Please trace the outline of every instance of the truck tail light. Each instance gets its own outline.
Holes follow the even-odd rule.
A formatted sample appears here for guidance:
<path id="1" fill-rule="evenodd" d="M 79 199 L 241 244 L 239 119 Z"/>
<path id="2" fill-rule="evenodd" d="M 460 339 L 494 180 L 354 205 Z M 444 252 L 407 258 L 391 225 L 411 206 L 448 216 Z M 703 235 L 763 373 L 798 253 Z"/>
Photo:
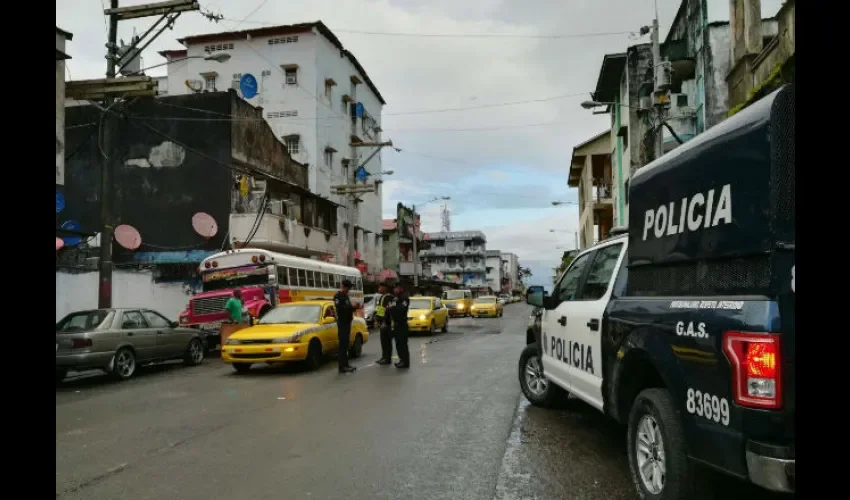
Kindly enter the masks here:
<path id="1" fill-rule="evenodd" d="M 72 348 L 84 348 L 91 347 L 92 345 L 92 340 L 89 338 L 85 338 L 81 339 L 72 339 Z"/>
<path id="2" fill-rule="evenodd" d="M 732 377 L 735 402 L 742 406 L 755 408 L 778 409 L 782 406 L 781 362 L 780 335 L 776 334 L 727 331 L 723 337 L 723 350 L 732 365 Z"/>

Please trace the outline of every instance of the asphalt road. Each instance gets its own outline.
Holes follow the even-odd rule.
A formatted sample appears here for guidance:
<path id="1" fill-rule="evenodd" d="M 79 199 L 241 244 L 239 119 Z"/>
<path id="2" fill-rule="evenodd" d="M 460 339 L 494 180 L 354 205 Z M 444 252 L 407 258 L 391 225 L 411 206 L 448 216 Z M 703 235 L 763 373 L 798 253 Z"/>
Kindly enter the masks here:
<path id="1" fill-rule="evenodd" d="M 448 334 L 411 338 L 412 368 L 408 371 L 374 365 L 380 347 L 376 335 L 370 339 L 353 375 L 339 375 L 332 361 L 315 373 L 294 368 L 258 368 L 241 377 L 215 358 L 194 369 L 173 363 L 144 369 L 132 380 L 118 384 L 98 375 L 72 377 L 56 389 L 56 498 L 93 500 L 192 499 L 390 499 L 503 500 L 526 499 L 634 499 L 633 486 L 629 483 L 623 431 L 577 400 L 564 412 L 529 407 L 521 396 L 517 376 L 517 363 L 530 307 L 512 303 L 502 319 L 453 319 Z M 746 493 L 752 500 L 771 497 L 733 481 L 729 491 Z"/>

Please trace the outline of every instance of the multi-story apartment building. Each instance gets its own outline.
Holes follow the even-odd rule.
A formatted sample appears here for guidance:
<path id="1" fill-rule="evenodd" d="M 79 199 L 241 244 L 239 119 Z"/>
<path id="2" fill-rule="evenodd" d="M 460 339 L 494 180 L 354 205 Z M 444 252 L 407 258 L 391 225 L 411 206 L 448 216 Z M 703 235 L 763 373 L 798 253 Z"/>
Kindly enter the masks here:
<path id="1" fill-rule="evenodd" d="M 179 40 L 185 49 L 160 52 L 169 61 L 167 81 L 158 85 L 171 96 L 188 93 L 233 89 L 250 104 L 262 108 L 265 119 L 278 139 L 284 143 L 293 159 L 308 167 L 309 191 L 341 205 L 336 217 L 338 239 L 328 239 L 327 254 L 336 262 L 348 261 L 347 226 L 349 222 L 346 198 L 331 193 L 331 186 L 354 183 L 354 158 L 366 159 L 373 148 L 350 146 L 359 142 L 381 142 L 381 114 L 385 101 L 357 59 L 321 21 L 301 24 L 189 36 Z M 382 269 L 381 206 L 382 195 L 380 183 L 376 182 L 376 193 L 361 195 L 355 211 L 355 258 L 366 263 L 369 275 Z M 378 181 L 381 169 L 381 160 L 379 152 L 364 168 L 372 175 L 367 182 Z M 208 60 L 210 55 L 226 52 L 230 57 L 223 61 Z M 248 85 L 242 85 L 243 76 Z"/>
<path id="2" fill-rule="evenodd" d="M 500 250 L 485 250 L 485 261 L 487 273 L 486 277 L 488 286 L 494 293 L 499 292 L 502 288 L 502 279 L 504 275 L 504 266 L 501 258 L 502 254 Z"/>
<path id="3" fill-rule="evenodd" d="M 568 181 L 568 186 L 578 188 L 579 212 L 579 228 L 580 248 L 586 248 L 606 237 L 614 222 L 614 201 L 612 197 L 612 184 L 611 145 L 610 130 L 605 130 L 573 148 Z"/>
<path id="4" fill-rule="evenodd" d="M 471 289 L 475 292 L 483 293 L 488 291 L 486 256 L 486 235 L 480 231 L 460 231 L 458 232 L 443 232 L 429 233 L 429 240 L 430 248 L 419 252 L 420 259 L 429 264 L 431 273 L 438 276 L 442 281 L 457 283 Z"/>
<path id="5" fill-rule="evenodd" d="M 518 256 L 515 253 L 505 252 L 501 254 L 502 262 L 504 267 L 503 276 L 503 282 L 502 291 L 506 293 L 517 292 L 522 292 L 522 287 L 521 278 L 519 274 L 520 268 Z"/>

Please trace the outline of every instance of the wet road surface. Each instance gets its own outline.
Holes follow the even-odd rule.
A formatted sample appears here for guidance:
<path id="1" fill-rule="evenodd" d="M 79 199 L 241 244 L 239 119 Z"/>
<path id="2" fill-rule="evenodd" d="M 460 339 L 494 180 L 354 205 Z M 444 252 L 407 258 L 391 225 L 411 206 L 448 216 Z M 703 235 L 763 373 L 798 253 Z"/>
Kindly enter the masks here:
<path id="1" fill-rule="evenodd" d="M 418 499 L 475 500 L 635 498 L 628 476 L 624 432 L 578 400 L 563 412 L 528 407 L 518 388 L 517 364 L 530 308 L 523 304 L 511 304 L 501 319 L 453 319 L 448 334 L 411 338 L 412 368 L 408 371 L 374 365 L 380 348 L 377 334 L 369 338 L 353 375 L 339 375 L 332 360 L 316 373 L 296 367 L 273 368 L 259 367 L 240 377 L 216 358 L 195 369 L 172 364 L 143 369 L 135 379 L 119 384 L 98 375 L 72 377 L 56 389 L 56 497 L 66 499 L 232 499 Z M 768 498 L 736 483 L 733 490 L 744 492 L 751 498 Z"/>

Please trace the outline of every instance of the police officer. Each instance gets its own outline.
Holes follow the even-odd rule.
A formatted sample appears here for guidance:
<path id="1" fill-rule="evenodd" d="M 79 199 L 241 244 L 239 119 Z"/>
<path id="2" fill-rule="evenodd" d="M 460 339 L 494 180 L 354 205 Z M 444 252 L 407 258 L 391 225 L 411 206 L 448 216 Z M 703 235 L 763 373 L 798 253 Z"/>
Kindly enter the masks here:
<path id="1" fill-rule="evenodd" d="M 335 308 L 336 306 L 339 347 L 338 356 L 338 368 L 340 373 L 349 373 L 353 372 L 357 369 L 349 365 L 348 357 L 351 329 L 354 313 L 354 308 L 348 294 L 352 284 L 349 280 L 343 280 L 340 289 L 334 296 Z"/>
<path id="2" fill-rule="evenodd" d="M 408 337 L 409 333 L 408 328 L 407 318 L 409 306 L 409 297 L 403 287 L 399 284 L 395 290 L 395 298 L 389 310 L 392 323 L 392 334 L 395 339 L 396 347 L 399 357 L 399 362 L 394 366 L 401 369 L 406 369 L 410 367 L 410 357 L 408 345 Z"/>
<path id="3" fill-rule="evenodd" d="M 375 362 L 379 365 L 387 365 L 391 363 L 392 353 L 392 337 L 391 322 L 387 310 L 390 306 L 394 298 L 389 291 L 389 286 L 384 282 L 379 283 L 379 295 L 376 300 L 375 321 L 380 331 L 380 339 L 382 355 L 380 359 Z"/>

